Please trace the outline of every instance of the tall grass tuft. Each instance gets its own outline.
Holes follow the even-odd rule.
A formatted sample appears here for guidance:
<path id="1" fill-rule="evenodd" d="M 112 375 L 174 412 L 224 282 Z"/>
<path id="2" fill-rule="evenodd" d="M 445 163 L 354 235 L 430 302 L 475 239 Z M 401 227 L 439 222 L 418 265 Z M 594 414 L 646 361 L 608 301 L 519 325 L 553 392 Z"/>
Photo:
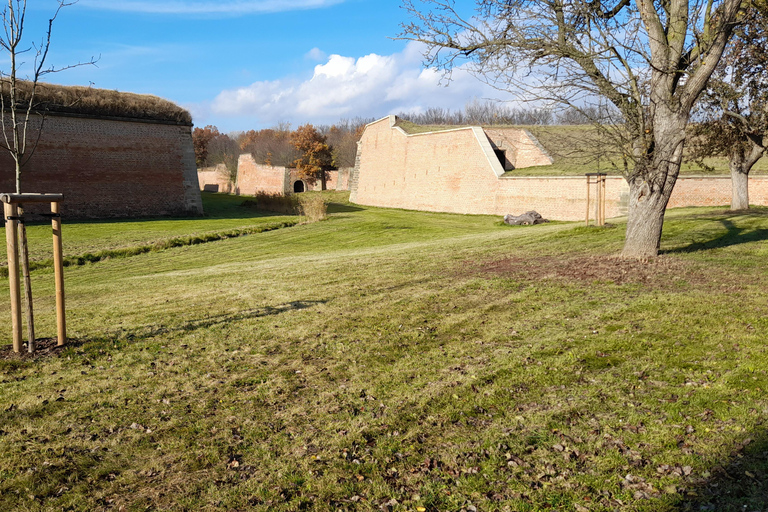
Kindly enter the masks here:
<path id="1" fill-rule="evenodd" d="M 242 206 L 253 206 L 255 203 L 255 208 L 259 210 L 268 211 L 291 215 L 296 215 L 300 212 L 299 202 L 296 196 L 273 193 L 259 192 L 250 199 L 244 202 Z"/>
<path id="2" fill-rule="evenodd" d="M 319 194 L 302 194 L 299 198 L 299 211 L 310 223 L 324 220 L 327 216 L 327 204 L 323 196 Z"/>

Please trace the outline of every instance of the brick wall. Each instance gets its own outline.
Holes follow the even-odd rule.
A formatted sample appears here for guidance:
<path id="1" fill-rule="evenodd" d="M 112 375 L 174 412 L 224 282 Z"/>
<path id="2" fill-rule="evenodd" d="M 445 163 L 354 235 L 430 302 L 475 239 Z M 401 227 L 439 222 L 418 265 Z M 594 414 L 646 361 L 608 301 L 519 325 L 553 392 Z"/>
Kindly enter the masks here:
<path id="1" fill-rule="evenodd" d="M 353 168 L 341 168 L 336 171 L 335 170 L 336 176 L 335 188 L 328 188 L 332 190 L 342 191 L 346 191 L 350 190 L 350 177 L 353 171 Z"/>
<path id="2" fill-rule="evenodd" d="M 41 138 L 33 157 L 25 167 L 22 176 L 22 192 L 47 193 L 63 193 L 62 213 L 65 218 L 92 218 L 199 215 L 203 213 L 196 171 L 190 126 L 186 126 L 125 120 L 97 119 L 78 116 L 51 115 L 46 118 Z M 14 165 L 10 156 L 3 150 L 0 154 L 0 192 L 15 192 Z"/>
<path id="3" fill-rule="evenodd" d="M 238 174 L 237 193 L 248 195 L 254 195 L 259 192 L 282 194 L 293 193 L 295 183 L 301 180 L 304 184 L 304 190 L 320 191 L 323 185 L 320 180 L 311 181 L 299 178 L 297 170 L 259 164 L 256 163 L 251 154 L 244 154 L 239 156 L 238 167 Z M 342 169 L 338 171 L 330 171 L 326 184 L 326 190 L 348 190 L 349 184 L 350 169 Z"/>
<path id="4" fill-rule="evenodd" d="M 556 220 L 584 220 L 587 214 L 587 193 L 586 176 L 548 177 L 502 177 L 503 170 L 493 151 L 493 139 L 500 140 L 500 133 L 484 132 L 478 128 L 464 128 L 425 134 L 409 135 L 396 127 L 392 116 L 368 125 L 361 139 L 357 165 L 352 176 L 351 201 L 363 205 L 470 214 L 517 215 L 534 209 L 546 218 Z M 678 179 L 669 207 L 696 206 L 729 206 L 731 197 L 730 177 L 683 177 Z M 606 218 L 627 215 L 629 188 L 623 177 L 609 175 L 606 179 Z M 768 205 L 768 176 L 750 177 L 750 204 Z M 589 215 L 595 219 L 596 187 L 591 185 Z"/>
<path id="5" fill-rule="evenodd" d="M 360 160 L 355 194 L 353 200 L 360 204 L 431 211 L 442 211 L 458 213 L 488 213 L 489 208 L 493 208 L 493 197 L 498 184 L 498 178 L 504 171 L 494 153 L 488 138 L 480 129 L 462 128 L 433 133 L 408 135 L 394 125 L 394 115 L 367 126 L 361 140 Z"/>
<path id="6" fill-rule="evenodd" d="M 238 176 L 237 187 L 240 194 L 247 195 L 254 195 L 260 192 L 275 194 L 284 194 L 288 191 L 291 184 L 288 170 L 284 167 L 275 167 L 256 163 L 251 154 L 243 154 L 239 156 L 238 167 Z"/>
<path id="7" fill-rule="evenodd" d="M 508 160 L 512 167 L 510 168 L 522 168 L 546 165 L 550 165 L 554 162 L 550 156 L 537 140 L 534 135 L 526 130 L 507 128 L 483 128 L 493 146 L 495 146 L 506 151 Z"/>
<path id="8" fill-rule="evenodd" d="M 216 166 L 202 168 L 198 170 L 198 181 L 200 190 L 204 191 L 224 193 L 236 193 L 236 187 L 230 180 L 225 164 L 219 164 Z"/>

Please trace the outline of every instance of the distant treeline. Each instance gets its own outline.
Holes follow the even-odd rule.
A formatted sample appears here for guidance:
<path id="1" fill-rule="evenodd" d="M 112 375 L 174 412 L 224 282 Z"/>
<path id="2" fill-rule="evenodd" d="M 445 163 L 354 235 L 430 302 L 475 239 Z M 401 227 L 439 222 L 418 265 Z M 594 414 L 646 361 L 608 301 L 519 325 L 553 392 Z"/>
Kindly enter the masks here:
<path id="1" fill-rule="evenodd" d="M 257 163 L 277 166 L 292 167 L 301 154 L 291 142 L 291 135 L 294 131 L 289 123 L 280 123 L 272 128 L 222 134 L 214 125 L 195 129 L 193 135 L 198 166 L 203 167 L 224 163 L 234 178 L 236 173 L 238 156 L 243 153 L 250 153 Z M 595 119 L 604 118 L 595 107 L 573 108 L 558 112 L 544 108 L 512 108 L 499 102 L 487 101 L 472 101 L 462 110 L 453 111 L 445 108 L 430 108 L 418 113 L 403 112 L 397 115 L 402 119 L 421 125 L 526 125 L 531 126 L 558 125 L 580 125 L 593 123 Z M 321 134 L 330 148 L 334 168 L 354 167 L 358 142 L 366 125 L 376 119 L 357 117 L 352 119 L 344 119 L 332 125 L 314 126 L 315 130 Z"/>
<path id="2" fill-rule="evenodd" d="M 596 121 L 605 122 L 615 122 L 616 113 L 604 107 L 588 106 L 581 108 L 574 107 L 557 111 L 546 108 L 513 108 L 499 102 L 475 100 L 469 103 L 461 110 L 453 111 L 445 108 L 433 107 L 417 113 L 410 113 L 406 112 L 398 114 L 399 118 L 421 125 L 479 125 L 483 126 L 506 125 L 540 126 L 549 125 L 583 125 L 592 124 Z"/>

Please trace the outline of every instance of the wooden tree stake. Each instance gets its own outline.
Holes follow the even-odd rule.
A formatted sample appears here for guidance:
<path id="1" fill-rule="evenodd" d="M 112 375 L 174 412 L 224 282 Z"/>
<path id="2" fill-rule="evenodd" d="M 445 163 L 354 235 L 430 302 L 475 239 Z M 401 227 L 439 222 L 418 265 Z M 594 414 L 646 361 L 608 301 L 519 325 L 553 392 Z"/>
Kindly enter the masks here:
<path id="1" fill-rule="evenodd" d="M 11 297 L 11 304 L 13 351 L 17 353 L 21 352 L 22 338 L 22 326 L 21 299 L 19 275 L 19 262 L 17 238 L 18 219 L 18 209 L 16 204 L 4 204 L 4 213 L 6 221 L 6 233 L 9 279 L 9 285 Z"/>
<path id="2" fill-rule="evenodd" d="M 589 216 L 590 200 L 591 178 L 591 177 L 588 173 L 587 176 L 587 182 L 586 205 L 586 226 L 588 227 L 589 225 L 590 215 Z"/>
<path id="3" fill-rule="evenodd" d="M 63 252 L 60 211 L 60 202 L 51 202 L 52 221 L 53 243 L 54 269 L 55 273 L 56 301 L 57 320 L 58 336 L 58 346 L 63 346 L 66 342 L 65 294 L 64 287 L 63 262 Z"/>
<path id="4" fill-rule="evenodd" d="M 31 280 L 29 262 L 29 254 L 26 230 L 26 224 L 24 220 L 24 209 L 22 204 L 18 204 L 18 214 L 20 218 L 18 225 L 22 274 L 24 283 L 24 289 L 27 321 L 28 353 L 33 354 L 35 350 L 35 345 L 34 306 L 31 285 Z"/>

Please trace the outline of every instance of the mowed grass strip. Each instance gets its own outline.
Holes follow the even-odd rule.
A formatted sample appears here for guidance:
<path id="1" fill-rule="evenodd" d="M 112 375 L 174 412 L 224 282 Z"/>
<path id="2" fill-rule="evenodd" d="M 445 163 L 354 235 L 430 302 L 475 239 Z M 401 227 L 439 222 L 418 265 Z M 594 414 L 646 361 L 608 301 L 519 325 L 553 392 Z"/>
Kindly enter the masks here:
<path id="1" fill-rule="evenodd" d="M 765 293 L 768 222 L 764 210 L 734 214 L 706 208 L 669 213 L 660 259 L 646 264 L 613 259 L 622 244 L 623 226 L 601 229 L 562 223 L 509 229 L 493 218 L 364 208 L 337 201 L 324 222 L 67 269 L 71 347 L 38 360 L 8 356 L 0 362 L 0 509 L 5 510 L 445 510 L 762 510 L 766 493 L 766 415 L 768 302 Z M 54 333 L 52 277 L 43 271 L 34 274 L 41 337 Z M 9 316 L 7 282 L 0 281 L 0 318 Z M 10 332 L 1 332 L 0 341 L 10 345 Z"/>
<path id="2" fill-rule="evenodd" d="M 149 219 L 123 219 L 88 221 L 69 220 L 64 216 L 63 221 L 64 259 L 70 264 L 99 261 L 108 257 L 124 257 L 151 250 L 159 250 L 174 246 L 206 242 L 226 237 L 242 236 L 262 229 L 294 224 L 299 221 L 296 216 L 277 215 L 248 206 L 248 197 L 239 197 L 220 194 L 202 193 L 205 213 L 204 217 Z M 52 247 L 50 222 L 41 222 L 38 217 L 32 216 L 32 223 L 27 227 L 30 250 L 30 259 L 39 267 L 51 266 Z M 0 248 L 0 267 L 7 266 L 6 243 L 1 243 Z M 5 241 L 5 231 L 0 222 L 0 240 Z M 7 269 L 0 268 L 3 277 L 7 276 Z"/>

